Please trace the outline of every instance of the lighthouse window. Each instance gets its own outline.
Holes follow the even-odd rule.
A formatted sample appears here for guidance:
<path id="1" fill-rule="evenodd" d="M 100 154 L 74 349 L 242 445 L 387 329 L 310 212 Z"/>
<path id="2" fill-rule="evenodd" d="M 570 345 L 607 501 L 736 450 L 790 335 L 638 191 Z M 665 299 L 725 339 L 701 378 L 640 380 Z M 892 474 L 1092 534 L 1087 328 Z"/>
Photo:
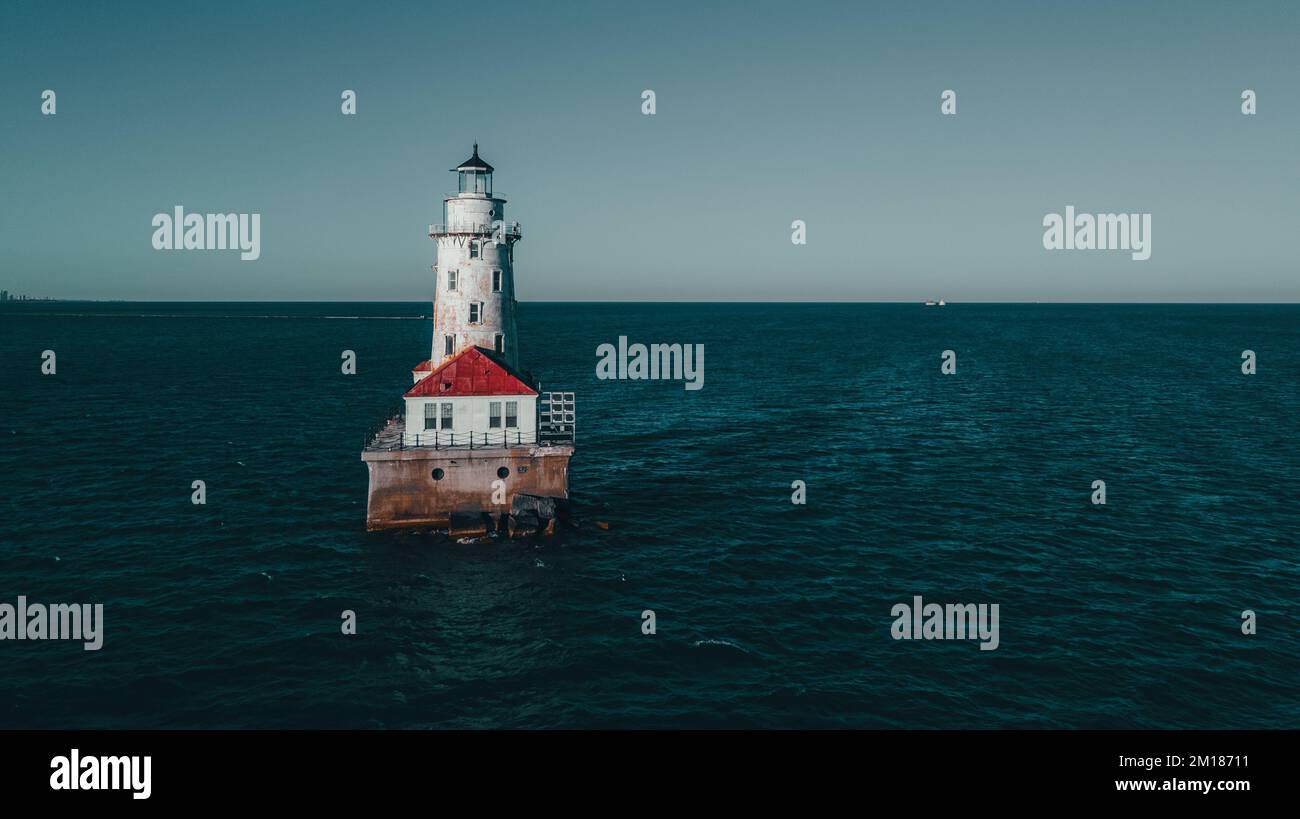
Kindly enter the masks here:
<path id="1" fill-rule="evenodd" d="M 480 258 L 481 244 L 479 241 L 471 241 L 469 251 L 469 259 L 476 259 Z"/>
<path id="2" fill-rule="evenodd" d="M 457 270 L 447 270 L 447 288 L 449 291 L 453 291 L 457 290 Z"/>
<path id="3" fill-rule="evenodd" d="M 469 323 L 480 323 L 482 320 L 482 302 L 471 302 L 469 305 Z"/>
<path id="4" fill-rule="evenodd" d="M 501 334 L 494 334 L 494 350 L 499 353 L 503 353 L 504 343 L 504 336 Z"/>
<path id="5" fill-rule="evenodd" d="M 503 271 L 499 269 L 492 270 L 492 288 L 493 292 L 501 292 L 503 279 Z"/>
<path id="6" fill-rule="evenodd" d="M 454 353 L 455 341 L 455 335 L 444 335 L 444 355 L 449 356 Z"/>
<path id="7" fill-rule="evenodd" d="M 514 428 L 518 427 L 518 401 L 506 401 L 506 428 Z"/>
<path id="8" fill-rule="evenodd" d="M 424 406 L 424 430 L 436 429 L 436 415 L 437 405 L 434 403 L 426 403 Z"/>
<path id="9" fill-rule="evenodd" d="M 502 407 L 501 402 L 489 402 L 489 428 L 500 428 L 502 419 L 501 414 Z"/>
<path id="10" fill-rule="evenodd" d="M 441 403 L 441 429 L 446 430 L 452 429 L 453 421 L 453 405 L 450 403 Z"/>

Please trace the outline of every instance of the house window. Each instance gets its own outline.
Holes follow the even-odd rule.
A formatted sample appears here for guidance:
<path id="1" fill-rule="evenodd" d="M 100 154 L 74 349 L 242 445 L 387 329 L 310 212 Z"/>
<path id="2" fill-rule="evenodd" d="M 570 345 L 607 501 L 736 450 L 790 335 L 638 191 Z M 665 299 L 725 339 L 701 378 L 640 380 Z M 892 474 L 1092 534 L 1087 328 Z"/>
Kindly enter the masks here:
<path id="1" fill-rule="evenodd" d="M 501 402 L 489 402 L 489 428 L 500 428 L 502 419 L 501 414 L 502 406 Z"/>
<path id="2" fill-rule="evenodd" d="M 430 402 L 424 404 L 424 430 L 429 430 L 436 429 L 436 416 L 437 404 Z"/>
<path id="3" fill-rule="evenodd" d="M 470 241 L 469 252 L 469 259 L 479 259 L 481 252 L 481 243 L 476 240 Z"/>
<path id="4" fill-rule="evenodd" d="M 457 290 L 457 270 L 447 270 L 447 288 L 449 291 L 453 291 Z"/>
<path id="5" fill-rule="evenodd" d="M 444 335 L 444 356 L 450 356 L 454 353 L 455 345 L 455 335 Z"/>
<path id="6" fill-rule="evenodd" d="M 446 430 L 452 429 L 453 421 L 453 405 L 450 403 L 441 403 L 441 429 Z"/>
<path id="7" fill-rule="evenodd" d="M 514 428 L 518 427 L 518 401 L 506 401 L 505 412 L 506 416 L 505 420 L 507 428 Z"/>
<path id="8" fill-rule="evenodd" d="M 504 353 L 504 336 L 498 333 L 494 335 L 494 350 L 499 353 Z"/>
<path id="9" fill-rule="evenodd" d="M 503 275 L 503 271 L 500 269 L 494 269 L 492 272 L 492 288 L 493 292 L 502 292 Z"/>
<path id="10" fill-rule="evenodd" d="M 471 302 L 469 305 L 469 323 L 480 323 L 482 320 L 482 302 Z"/>

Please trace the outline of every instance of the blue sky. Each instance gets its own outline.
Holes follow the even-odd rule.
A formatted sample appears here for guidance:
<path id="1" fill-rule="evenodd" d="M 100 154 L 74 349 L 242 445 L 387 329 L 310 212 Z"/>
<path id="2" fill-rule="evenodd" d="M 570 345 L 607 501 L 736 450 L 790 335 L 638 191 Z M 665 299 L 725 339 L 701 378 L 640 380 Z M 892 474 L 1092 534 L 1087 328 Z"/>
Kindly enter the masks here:
<path id="1" fill-rule="evenodd" d="M 1300 257 L 1294 244 L 1300 174 L 1300 6 L 1274 3 L 703 3 L 39 3 L 11 0 L 0 5 L 1 288 L 57 297 L 168 300 L 419 300 L 431 298 L 434 246 L 424 233 L 455 181 L 449 172 L 477 140 L 525 233 L 515 255 L 520 300 L 910 300 L 942 296 L 954 301 L 1300 301 Z M 1152 256 L 1142 263 L 1121 252 L 1047 252 L 1042 247 L 1042 218 L 1070 204 L 1080 211 L 1152 213 Z M 194 212 L 260 212 L 262 258 L 246 263 L 235 253 L 153 251 L 151 218 L 178 205 Z M 940 92 L 958 92 L 958 116 L 939 115 Z M 358 92 L 358 116 L 340 115 L 341 90 Z M 41 116 L 40 94 L 47 87 L 57 92 L 58 114 Z M 1241 116 L 1240 93 L 1257 91 L 1259 114 Z M 808 245 L 790 244 L 793 219 L 808 223 Z M 657 114 L 641 115 L 641 90 L 657 92 Z"/>

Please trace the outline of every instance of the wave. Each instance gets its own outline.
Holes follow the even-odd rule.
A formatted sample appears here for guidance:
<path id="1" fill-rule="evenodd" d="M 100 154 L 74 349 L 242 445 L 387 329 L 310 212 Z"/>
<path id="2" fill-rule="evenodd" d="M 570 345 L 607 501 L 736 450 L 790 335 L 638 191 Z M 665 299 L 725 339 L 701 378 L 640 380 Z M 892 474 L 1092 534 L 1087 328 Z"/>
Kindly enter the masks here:
<path id="1" fill-rule="evenodd" d="M 733 642 L 723 639 L 703 639 L 692 642 L 692 647 L 721 646 L 737 650 L 745 654 L 752 654 L 752 652 Z"/>

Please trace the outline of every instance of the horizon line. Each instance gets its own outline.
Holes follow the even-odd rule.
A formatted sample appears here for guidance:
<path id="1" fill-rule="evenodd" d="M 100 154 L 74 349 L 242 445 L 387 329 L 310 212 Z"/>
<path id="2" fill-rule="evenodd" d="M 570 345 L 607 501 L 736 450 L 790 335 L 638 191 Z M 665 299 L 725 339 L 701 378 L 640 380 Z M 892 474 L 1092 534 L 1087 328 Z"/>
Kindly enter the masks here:
<path id="1" fill-rule="evenodd" d="M 0 305 L 13 304 L 88 303 L 103 304 L 393 304 L 433 303 L 432 299 L 130 299 L 106 299 L 41 297 L 0 302 Z M 516 301 L 526 304 L 905 304 L 928 306 L 926 299 L 883 299 L 879 300 L 837 299 L 833 300 L 811 299 L 532 299 Z M 1115 301 L 1031 300 L 1026 299 L 1012 300 L 978 299 L 955 301 L 945 299 L 944 307 L 956 304 L 1045 304 L 1078 305 L 1257 305 L 1275 306 L 1298 305 L 1300 301 L 1173 301 L 1151 300 Z"/>

